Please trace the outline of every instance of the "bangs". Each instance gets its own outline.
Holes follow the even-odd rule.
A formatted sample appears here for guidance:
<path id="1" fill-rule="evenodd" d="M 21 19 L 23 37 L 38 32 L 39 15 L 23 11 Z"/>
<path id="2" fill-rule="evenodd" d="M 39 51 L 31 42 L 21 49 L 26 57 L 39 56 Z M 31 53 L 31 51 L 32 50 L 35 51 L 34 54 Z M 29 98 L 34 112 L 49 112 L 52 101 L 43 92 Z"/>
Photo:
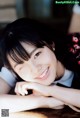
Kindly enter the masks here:
<path id="1" fill-rule="evenodd" d="M 43 41 L 29 42 L 28 43 L 25 39 L 24 41 L 18 42 L 17 45 L 12 48 L 9 49 L 11 50 L 8 50 L 7 54 L 11 57 L 13 61 L 16 61 L 14 62 L 21 64 L 19 63 L 23 63 L 23 60 L 28 61 L 28 60 L 30 57 L 30 55 L 21 44 L 21 42 L 23 42 L 30 45 L 34 45 L 35 47 L 40 48 L 44 46 L 45 45 Z"/>
<path id="2" fill-rule="evenodd" d="M 22 60 L 27 60 L 31 57 L 30 56 L 28 53 L 19 42 L 18 45 L 9 50 L 8 51 L 8 55 L 17 63 L 22 63 L 24 61 Z"/>
<path id="3" fill-rule="evenodd" d="M 6 34 L 3 37 L 2 46 L 3 44 L 2 48 L 3 56 L 2 55 L 4 63 L 11 68 L 9 61 L 7 57 L 8 54 L 14 62 L 15 61 L 17 63 L 22 63 L 24 59 L 26 62 L 30 57 L 30 55 L 28 51 L 21 45 L 21 42 L 24 42 L 26 44 L 32 45 L 36 47 L 37 48 L 41 48 L 45 46 L 49 47 L 50 48 L 49 44 L 52 44 L 52 41 L 50 37 L 52 35 L 47 35 L 49 34 L 47 30 L 47 28 L 43 28 L 43 25 L 40 24 L 36 22 L 33 22 L 29 20 L 28 22 L 25 20 L 26 21 L 22 20 L 19 22 L 14 22 L 7 26 L 3 33 Z"/>

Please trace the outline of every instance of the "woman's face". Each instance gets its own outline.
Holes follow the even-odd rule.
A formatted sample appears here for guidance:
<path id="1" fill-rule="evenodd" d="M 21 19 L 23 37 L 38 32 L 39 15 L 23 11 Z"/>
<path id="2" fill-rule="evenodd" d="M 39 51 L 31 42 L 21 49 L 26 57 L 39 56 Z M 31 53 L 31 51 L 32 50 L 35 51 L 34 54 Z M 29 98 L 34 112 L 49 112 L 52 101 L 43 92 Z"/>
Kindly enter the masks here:
<path id="1" fill-rule="evenodd" d="M 49 85 L 55 80 L 57 71 L 57 67 L 58 63 L 55 55 L 47 46 L 45 46 L 42 48 L 37 48 L 34 46 L 29 44 L 23 43 L 21 43 L 22 45 L 25 49 L 30 55 L 31 56 L 28 61 L 23 60 L 23 63 L 22 64 L 18 64 L 11 59 L 9 55 L 8 58 L 12 67 L 17 74 L 24 80 L 28 82 L 34 82 L 39 83 L 45 85 Z"/>

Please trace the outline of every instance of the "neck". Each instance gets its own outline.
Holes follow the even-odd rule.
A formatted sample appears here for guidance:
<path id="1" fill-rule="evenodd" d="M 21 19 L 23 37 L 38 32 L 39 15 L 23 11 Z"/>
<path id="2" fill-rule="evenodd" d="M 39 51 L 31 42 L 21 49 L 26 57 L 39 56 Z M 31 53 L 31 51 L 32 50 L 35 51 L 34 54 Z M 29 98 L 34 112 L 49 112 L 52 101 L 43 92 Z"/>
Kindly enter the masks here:
<path id="1" fill-rule="evenodd" d="M 57 79 L 63 76 L 65 71 L 65 67 L 63 65 L 59 60 L 57 64 L 57 68 L 56 79 Z"/>

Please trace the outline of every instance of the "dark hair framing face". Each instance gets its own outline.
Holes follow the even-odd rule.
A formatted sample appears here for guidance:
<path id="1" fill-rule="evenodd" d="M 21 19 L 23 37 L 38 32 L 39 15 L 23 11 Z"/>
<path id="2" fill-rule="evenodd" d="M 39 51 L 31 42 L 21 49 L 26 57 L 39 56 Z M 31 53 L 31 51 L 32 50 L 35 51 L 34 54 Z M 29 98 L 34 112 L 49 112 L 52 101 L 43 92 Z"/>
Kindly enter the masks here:
<path id="1" fill-rule="evenodd" d="M 9 63 L 7 56 L 8 54 L 15 62 L 20 63 L 22 62 L 21 59 L 26 60 L 27 60 L 31 57 L 30 56 L 27 51 L 24 51 L 26 50 L 22 47 L 21 42 L 23 42 L 31 44 L 37 47 L 38 48 L 45 46 L 49 46 L 47 47 L 51 48 L 50 44 L 52 44 L 52 41 L 49 34 L 48 33 L 50 32 L 48 28 L 41 23 L 34 20 L 29 19 L 25 18 L 20 18 L 22 19 L 19 19 L 9 24 L 8 24 L 3 33 L 2 38 L 1 44 L 0 46 L 3 60 L 6 66 L 10 68 L 11 69 L 12 69 Z"/>

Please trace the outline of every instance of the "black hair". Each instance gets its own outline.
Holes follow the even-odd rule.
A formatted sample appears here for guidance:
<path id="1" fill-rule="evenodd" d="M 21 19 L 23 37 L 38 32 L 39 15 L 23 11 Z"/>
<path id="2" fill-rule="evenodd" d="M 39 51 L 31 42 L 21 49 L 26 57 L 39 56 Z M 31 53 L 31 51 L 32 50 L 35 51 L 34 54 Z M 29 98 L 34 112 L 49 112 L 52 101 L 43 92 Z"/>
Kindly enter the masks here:
<path id="1" fill-rule="evenodd" d="M 21 44 L 21 42 L 26 42 L 35 46 L 39 48 L 40 47 L 42 47 L 46 45 L 47 46 L 50 48 L 52 47 L 50 46 L 52 43 L 52 38 L 51 40 L 52 36 L 48 33 L 50 33 L 50 30 L 42 23 L 38 22 L 38 21 L 26 18 L 22 18 L 20 19 L 19 19 L 7 25 L 7 26 L 4 30 L 3 32 L 2 39 L 0 46 L 2 55 L 3 61 L 8 68 L 12 69 L 9 62 L 7 58 L 7 55 L 9 55 L 15 62 L 20 63 L 21 63 L 21 59 L 26 60 L 27 60 L 31 57 L 30 56 L 25 50 Z"/>
<path id="2" fill-rule="evenodd" d="M 72 55 L 71 54 L 68 49 L 68 44 L 70 43 L 71 37 L 72 36 L 67 36 L 66 33 L 57 32 L 51 28 L 45 25 L 45 24 L 38 21 L 26 18 L 21 18 L 7 25 L 3 32 L 2 37 L 1 36 L 2 40 L 0 42 L 0 49 L 1 55 L 3 62 L 8 68 L 13 70 L 9 62 L 7 55 L 9 55 L 14 61 L 18 63 L 22 63 L 22 60 L 20 59 L 27 60 L 31 57 L 30 56 L 26 50 L 25 52 L 25 50 L 21 44 L 21 42 L 25 42 L 33 45 L 39 48 L 46 46 L 50 48 L 52 51 L 52 46 L 51 46 L 53 42 L 54 42 L 56 50 L 54 52 L 57 58 L 67 69 L 72 70 L 74 71 L 79 70 L 80 73 L 80 66 L 77 66 L 77 61 L 75 61 L 75 57 Z"/>

